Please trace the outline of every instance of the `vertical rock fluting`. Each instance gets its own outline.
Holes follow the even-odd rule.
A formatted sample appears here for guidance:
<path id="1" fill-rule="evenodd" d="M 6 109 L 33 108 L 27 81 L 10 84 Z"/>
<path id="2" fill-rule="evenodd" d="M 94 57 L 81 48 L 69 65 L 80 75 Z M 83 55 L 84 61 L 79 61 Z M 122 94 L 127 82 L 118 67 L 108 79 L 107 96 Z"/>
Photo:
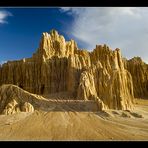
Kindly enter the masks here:
<path id="1" fill-rule="evenodd" d="M 87 50 L 84 50 L 80 51 L 76 51 L 78 52 L 73 55 L 70 55 L 68 58 L 68 71 L 67 75 L 68 73 L 67 86 L 67 91 L 71 92 L 76 98 L 78 86 L 79 85 L 80 77 L 81 73 L 85 67 L 90 66 L 91 64 L 89 53 L 90 52 L 85 51 Z"/>
<path id="2" fill-rule="evenodd" d="M 135 57 L 129 60 L 125 60 L 125 66 L 128 71 L 129 71 L 132 76 L 133 81 L 134 93 L 134 97 L 140 98 L 147 97 L 148 97 L 148 64 L 144 63 L 140 57 Z"/>
<path id="3" fill-rule="evenodd" d="M 49 33 L 43 33 L 37 52 L 33 54 L 32 58 L 23 59 L 19 61 L 10 61 L 4 64 L 0 68 L 0 85 L 5 84 L 14 84 L 32 93 L 41 94 L 48 94 L 60 92 L 67 92 L 71 94 L 75 99 L 85 99 L 83 100 L 95 99 L 97 102 L 100 110 L 105 109 L 132 109 L 133 100 L 134 96 L 141 96 L 146 94 L 148 88 L 147 79 L 148 71 L 147 67 L 142 64 L 137 64 L 137 62 L 123 60 L 119 48 L 113 51 L 106 45 L 97 45 L 95 49 L 91 52 L 84 50 L 79 50 L 75 41 L 71 40 L 67 42 L 62 35 L 59 35 L 57 31 L 53 30 Z M 136 77 L 133 76 L 136 71 Z M 135 80 L 137 76 L 139 80 Z M 138 91 L 138 86 L 140 88 Z M 137 72 L 137 68 L 139 71 Z"/>
<path id="4" fill-rule="evenodd" d="M 71 54 L 72 56 L 77 48 L 76 42 L 72 40 L 66 43 L 64 37 L 58 34 L 56 30 L 52 30 L 50 34 L 46 33 L 43 33 L 40 44 L 39 48 L 38 48 L 36 53 L 34 53 L 32 58 L 25 59 L 18 61 L 14 61 L 5 63 L 0 70 L 0 84 L 14 84 L 30 92 L 38 94 L 46 94 L 58 92 L 63 91 L 67 91 L 67 77 L 68 69 L 67 71 L 68 63 L 68 59 L 67 57 Z"/>
<path id="5" fill-rule="evenodd" d="M 105 108 L 118 109 L 122 109 L 124 110 L 133 108 L 132 103 L 133 105 L 133 87 L 132 78 L 130 74 L 127 70 L 124 69 L 124 66 L 122 60 L 121 54 L 119 49 L 116 49 L 116 50 L 108 54 L 108 57 L 106 54 L 106 58 L 111 59 L 111 60 L 108 65 L 109 67 L 103 67 L 104 61 L 100 62 L 98 58 L 97 63 L 94 64 L 90 67 L 83 71 L 81 74 L 80 82 L 78 90 L 78 97 L 80 98 L 87 99 L 91 99 L 98 98 L 95 100 L 99 99 L 99 101 L 102 100 L 102 102 L 105 106 Z M 102 54 L 102 49 L 101 51 L 100 49 L 101 53 L 99 53 L 99 49 L 97 55 L 99 56 L 99 54 Z"/>

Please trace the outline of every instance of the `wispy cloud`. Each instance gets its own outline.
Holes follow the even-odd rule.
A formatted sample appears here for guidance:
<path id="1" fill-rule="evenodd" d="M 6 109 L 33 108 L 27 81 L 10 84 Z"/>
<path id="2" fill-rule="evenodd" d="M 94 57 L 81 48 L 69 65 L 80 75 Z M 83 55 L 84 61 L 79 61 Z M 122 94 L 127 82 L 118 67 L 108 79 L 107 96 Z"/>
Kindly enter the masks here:
<path id="1" fill-rule="evenodd" d="M 148 8 L 132 7 L 100 7 L 94 8 L 96 7 L 90 8 L 85 7 L 83 8 L 72 8 L 64 7 L 66 8 L 61 8 L 61 12 L 65 13 L 74 17 L 74 20 L 72 25 L 69 29 L 70 34 L 79 41 L 83 43 L 84 48 L 91 49 L 95 48 L 96 43 L 97 44 L 107 44 L 113 49 L 118 47 L 118 48 L 122 49 L 122 52 L 125 57 L 130 58 L 134 56 L 141 56 L 143 60 L 147 62 L 148 64 L 148 51 L 147 53 L 148 47 Z"/>
<path id="2" fill-rule="evenodd" d="M 8 16 L 12 16 L 13 15 L 9 12 L 4 10 L 0 10 L 0 24 L 8 23 L 6 20 L 6 19 Z"/>

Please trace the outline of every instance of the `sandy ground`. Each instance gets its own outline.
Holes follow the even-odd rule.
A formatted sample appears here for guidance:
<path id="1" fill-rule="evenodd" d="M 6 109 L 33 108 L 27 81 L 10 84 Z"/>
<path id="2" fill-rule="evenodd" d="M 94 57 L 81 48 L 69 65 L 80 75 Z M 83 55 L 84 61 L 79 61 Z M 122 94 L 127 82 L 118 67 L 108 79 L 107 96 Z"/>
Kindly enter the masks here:
<path id="1" fill-rule="evenodd" d="M 65 110 L 42 112 L 44 111 L 36 111 L 33 113 L 21 113 L 13 115 L 0 115 L 0 140 L 59 140 L 116 140 L 148 140 L 148 100 L 141 100 L 135 99 L 135 109 L 133 112 L 127 111 L 120 111 L 110 110 L 105 112 L 77 111 L 65 111 Z"/>

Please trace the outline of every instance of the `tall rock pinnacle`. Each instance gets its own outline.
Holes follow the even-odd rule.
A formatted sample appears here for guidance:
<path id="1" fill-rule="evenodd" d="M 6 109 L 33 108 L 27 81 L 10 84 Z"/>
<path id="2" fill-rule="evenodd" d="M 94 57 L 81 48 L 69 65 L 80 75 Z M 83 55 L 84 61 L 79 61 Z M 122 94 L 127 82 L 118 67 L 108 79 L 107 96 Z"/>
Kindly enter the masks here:
<path id="1" fill-rule="evenodd" d="M 74 98 L 76 99 L 91 100 L 96 100 L 98 104 L 99 110 L 108 109 L 120 109 L 124 110 L 133 108 L 133 100 L 135 96 L 142 96 L 147 95 L 148 89 L 148 65 L 141 61 L 137 62 L 139 60 L 126 60 L 122 58 L 121 52 L 118 48 L 113 51 L 106 45 L 97 45 L 95 49 L 91 52 L 86 50 L 82 50 L 78 49 L 76 42 L 74 40 L 66 41 L 64 37 L 58 34 L 57 30 L 53 30 L 49 33 L 46 32 L 42 34 L 40 43 L 36 53 L 33 54 L 32 58 L 28 58 L 17 61 L 8 62 L 4 64 L 0 67 L 0 85 L 5 84 L 12 84 L 17 85 L 22 88 L 32 93 L 41 94 L 48 94 L 62 92 L 66 92 Z"/>
<path id="2" fill-rule="evenodd" d="M 71 54 L 74 54 L 75 50 L 77 50 L 77 45 L 75 41 L 73 40 L 72 40 L 68 42 L 66 42 L 64 37 L 61 34 L 60 36 L 56 30 L 51 30 L 50 34 L 46 32 L 42 34 L 42 38 L 41 39 L 39 48 L 37 52 L 37 56 L 42 57 L 44 59 L 48 59 L 54 56 L 63 57 L 68 57 L 70 53 Z"/>

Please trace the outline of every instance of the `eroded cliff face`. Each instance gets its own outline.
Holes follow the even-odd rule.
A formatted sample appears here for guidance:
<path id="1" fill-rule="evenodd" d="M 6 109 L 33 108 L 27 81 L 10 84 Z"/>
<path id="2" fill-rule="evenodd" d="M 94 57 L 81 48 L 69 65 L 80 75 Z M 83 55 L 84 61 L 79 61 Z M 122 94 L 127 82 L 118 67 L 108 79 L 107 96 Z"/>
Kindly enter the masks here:
<path id="1" fill-rule="evenodd" d="M 125 66 L 128 71 L 129 71 L 132 76 L 133 82 L 134 92 L 134 96 L 138 98 L 143 98 L 148 97 L 148 64 L 144 63 L 140 57 L 135 57 L 129 60 L 125 60 Z"/>
<path id="2" fill-rule="evenodd" d="M 114 51 L 112 51 L 104 46 L 105 47 L 99 46 L 98 45 L 97 49 L 92 52 L 91 56 L 98 55 L 98 57 L 92 58 L 92 65 L 81 73 L 80 82 L 78 89 L 78 96 L 79 98 L 90 99 L 95 99 L 99 101 L 99 103 L 101 99 L 101 105 L 103 102 L 104 109 L 108 108 L 111 109 L 120 109 L 124 110 L 133 108 L 132 103 L 133 105 L 133 97 L 134 99 L 133 92 L 133 87 L 132 78 L 130 74 L 124 67 L 120 51 L 121 50 L 117 49 Z M 103 55 L 103 48 L 105 48 L 105 52 Z M 105 57 L 103 58 L 97 58 L 100 56 Z M 97 55 L 96 52 L 98 52 L 99 53 Z M 100 51 L 102 52 L 100 54 L 99 51 Z"/>
<path id="3" fill-rule="evenodd" d="M 38 96 L 30 93 L 26 91 L 25 91 L 17 86 L 11 84 L 7 85 L 6 84 L 1 86 L 0 87 L 0 114 L 4 114 L 8 115 L 17 113 L 22 112 L 34 112 L 34 109 L 38 109 L 42 104 L 41 100 L 45 100 L 41 98 L 38 98 Z"/>
<path id="4" fill-rule="evenodd" d="M 66 42 L 63 36 L 59 35 L 57 31 L 53 30 L 49 33 L 43 33 L 39 47 L 36 52 L 31 58 L 23 59 L 19 61 L 15 61 L 4 63 L 0 69 L 0 85 L 5 84 L 13 84 L 18 86 L 32 93 L 39 94 L 48 94 L 60 92 L 69 92 L 75 99 L 94 100 L 98 101 L 98 106 L 100 110 L 107 109 L 133 109 L 133 101 L 134 95 L 139 86 L 146 91 L 148 90 L 147 83 L 147 69 L 142 66 L 141 70 L 145 72 L 139 72 L 138 76 L 140 77 L 139 81 L 143 80 L 145 84 L 138 82 L 136 84 L 136 76 L 132 78 L 137 68 L 135 63 L 134 67 L 136 68 L 131 69 L 133 62 L 125 62 L 121 55 L 120 48 L 113 51 L 106 45 L 97 45 L 95 49 L 91 53 L 86 50 L 82 50 L 78 49 L 76 42 L 73 40 Z M 144 91 L 140 91 L 140 95 L 144 95 Z M 140 75 L 144 75 L 142 79 Z"/>

